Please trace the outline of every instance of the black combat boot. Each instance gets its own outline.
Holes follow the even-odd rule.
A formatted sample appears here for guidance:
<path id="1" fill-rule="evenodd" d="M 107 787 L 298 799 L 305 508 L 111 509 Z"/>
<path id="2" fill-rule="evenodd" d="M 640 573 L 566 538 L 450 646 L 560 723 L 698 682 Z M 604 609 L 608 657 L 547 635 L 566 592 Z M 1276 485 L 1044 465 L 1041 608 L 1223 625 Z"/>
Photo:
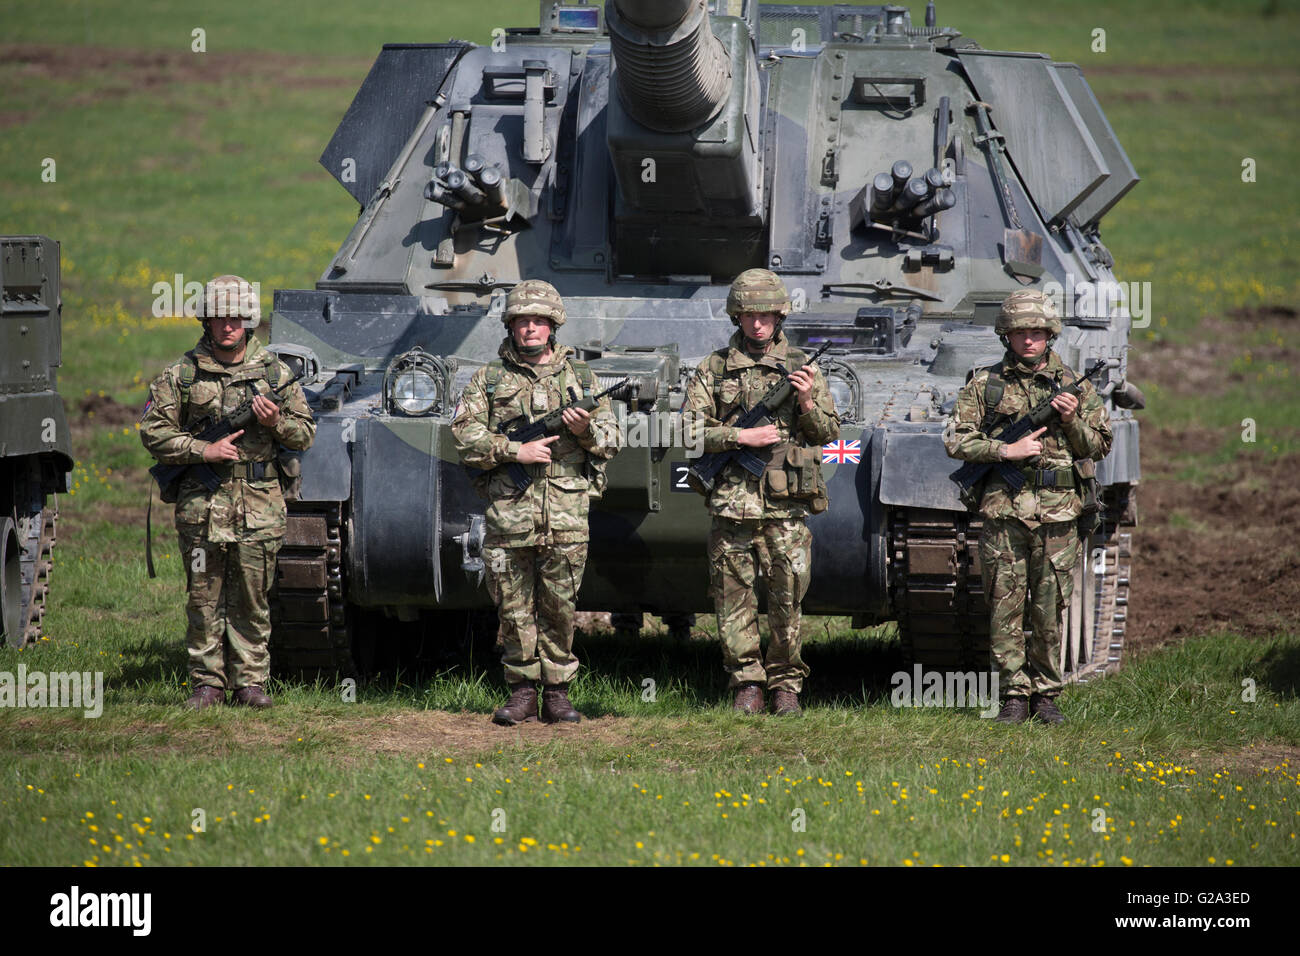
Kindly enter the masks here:
<path id="1" fill-rule="evenodd" d="M 543 689 L 542 720 L 547 723 L 560 722 L 578 722 L 582 719 L 580 713 L 574 708 L 567 695 L 567 684 L 546 685 Z"/>
<path id="2" fill-rule="evenodd" d="M 505 705 L 494 713 L 492 720 L 499 725 L 511 726 L 529 720 L 536 720 L 538 716 L 538 697 L 535 685 L 530 681 L 511 684 L 511 694 Z"/>
<path id="3" fill-rule="evenodd" d="M 1054 699 L 1038 694 L 1032 694 L 1030 701 L 1030 714 L 1035 718 L 1049 724 L 1063 724 L 1066 720 L 1055 704 Z"/>
<path id="4" fill-rule="evenodd" d="M 1024 697 L 1010 697 L 1004 700 L 995 721 L 1006 724 L 1017 724 L 1025 722 L 1029 715 L 1028 703 Z"/>

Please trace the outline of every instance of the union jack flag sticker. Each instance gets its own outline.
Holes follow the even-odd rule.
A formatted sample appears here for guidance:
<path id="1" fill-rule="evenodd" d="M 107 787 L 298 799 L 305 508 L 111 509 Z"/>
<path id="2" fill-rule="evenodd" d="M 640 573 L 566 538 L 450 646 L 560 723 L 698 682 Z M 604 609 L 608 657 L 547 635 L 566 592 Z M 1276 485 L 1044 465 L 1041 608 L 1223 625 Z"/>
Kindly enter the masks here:
<path id="1" fill-rule="evenodd" d="M 860 464 L 860 440 L 847 441 L 843 440 L 838 440 L 822 446 L 822 463 L 847 463 Z"/>

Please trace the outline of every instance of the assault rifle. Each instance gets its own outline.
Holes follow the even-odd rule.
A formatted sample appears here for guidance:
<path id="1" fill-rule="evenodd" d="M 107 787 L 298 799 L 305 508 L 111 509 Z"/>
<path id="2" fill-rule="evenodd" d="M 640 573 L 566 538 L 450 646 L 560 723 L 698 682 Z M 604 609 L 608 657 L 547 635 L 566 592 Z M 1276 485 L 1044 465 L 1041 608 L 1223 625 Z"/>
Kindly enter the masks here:
<path id="1" fill-rule="evenodd" d="M 218 441 L 236 432 L 247 429 L 257 422 L 253 407 L 253 400 L 249 398 L 226 416 L 208 415 L 192 423 L 185 430 L 201 441 L 212 442 Z M 221 484 L 221 479 L 208 462 L 172 465 L 159 463 L 149 469 L 158 484 L 164 501 L 176 499 L 169 496 L 169 489 L 174 490 L 187 474 L 202 483 L 209 492 L 215 491 Z M 280 394 L 304 377 L 301 372 L 282 385 L 272 390 L 269 398 L 279 404 Z"/>
<path id="2" fill-rule="evenodd" d="M 718 475 L 734 461 L 756 477 L 761 476 L 767 465 L 766 461 L 746 448 L 737 448 L 703 455 L 687 472 L 686 480 L 692 489 L 703 495 L 708 495 L 713 489 Z M 795 391 L 793 385 L 788 379 L 785 367 L 777 365 L 783 379 L 772 386 L 760 401 L 747 411 L 736 408 L 722 424 L 744 429 L 771 424 L 776 413 Z M 816 351 L 802 368 L 813 365 L 833 343 L 828 340 Z"/>
<path id="3" fill-rule="evenodd" d="M 630 379 L 623 378 L 609 388 L 592 396 L 579 398 L 573 388 L 569 388 L 571 402 L 531 422 L 522 415 L 501 424 L 497 430 L 511 441 L 524 444 L 557 434 L 567 427 L 563 421 L 563 411 L 572 408 L 592 412 L 602 398 L 627 386 Z M 533 480 L 525 465 L 519 462 L 510 462 L 503 466 L 515 485 L 518 494 L 522 494 L 531 484 Z"/>
<path id="4" fill-rule="evenodd" d="M 1010 445 L 1051 422 L 1059 413 L 1051 404 L 1052 399 L 1061 394 L 1068 394 L 1078 397 L 1083 382 L 1097 376 L 1109 367 L 1106 361 L 1096 361 L 1086 373 L 1066 387 L 1055 389 L 1050 397 L 1023 416 L 1005 427 L 995 436 Z M 981 463 L 967 462 L 948 476 L 966 492 L 993 470 L 1015 491 L 1019 491 L 1027 480 L 1018 462 L 1011 461 Z"/>

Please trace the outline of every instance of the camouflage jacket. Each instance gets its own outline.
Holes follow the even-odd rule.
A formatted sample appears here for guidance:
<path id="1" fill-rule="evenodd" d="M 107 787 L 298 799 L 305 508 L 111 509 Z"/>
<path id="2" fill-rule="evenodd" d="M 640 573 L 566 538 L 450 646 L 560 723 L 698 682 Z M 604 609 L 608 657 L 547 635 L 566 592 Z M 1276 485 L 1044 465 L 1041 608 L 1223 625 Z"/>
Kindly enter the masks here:
<path id="1" fill-rule="evenodd" d="M 182 398 L 182 370 L 191 363 L 185 358 L 166 369 L 150 386 L 150 399 L 140 425 L 140 436 L 147 451 L 162 464 L 201 464 L 207 443 L 189 434 L 184 427 L 208 415 L 226 415 L 256 393 L 268 394 L 267 361 L 279 363 L 278 383 L 290 380 L 292 373 L 251 336 L 243 361 L 226 367 L 215 359 L 205 340 L 200 340 L 194 351 L 197 367 L 187 403 Z M 273 540 L 284 535 L 286 509 L 278 478 L 274 473 L 261 480 L 229 476 L 214 493 L 189 476 L 181 484 L 175 512 L 176 521 L 216 543 Z M 280 420 L 274 429 L 255 423 L 234 443 L 239 452 L 239 462 L 268 462 L 274 460 L 280 445 L 293 450 L 309 449 L 317 429 L 301 387 L 295 384 L 284 392 Z M 231 463 L 212 464 L 219 475 L 229 472 Z"/>
<path id="2" fill-rule="evenodd" d="M 1045 367 L 1032 373 L 1020 369 L 1013 353 L 1003 357 L 1000 374 L 1007 385 L 995 410 L 1000 417 L 991 429 L 992 435 L 983 433 L 986 385 L 989 375 L 986 369 L 978 370 L 960 392 L 943 436 L 949 456 L 976 463 L 999 462 L 1000 448 L 1006 444 L 995 437 L 1002 427 L 1050 398 L 1053 384 L 1063 386 L 1079 377 L 1065 366 L 1055 352 L 1049 349 Z M 1056 416 L 1040 438 L 1044 450 L 1039 457 L 1012 464 L 1027 470 L 1038 469 L 1072 470 L 1077 460 L 1101 460 L 1109 453 L 1113 438 L 1108 413 L 1091 382 L 1083 382 L 1076 418 L 1067 426 Z M 1082 502 L 1075 483 L 1060 487 L 1038 487 L 1034 481 L 1027 481 L 1019 493 L 1013 493 L 1005 481 L 992 472 L 983 491 L 979 511 L 986 518 L 1018 518 L 1030 523 L 1069 521 L 1081 515 Z"/>
<path id="3" fill-rule="evenodd" d="M 497 431 L 502 424 L 524 415 L 529 422 L 570 402 L 570 391 L 581 397 L 584 386 L 571 360 L 575 350 L 562 346 L 556 347 L 550 363 L 530 365 L 517 352 L 508 336 L 499 350 L 503 365 L 490 388 L 488 365 L 477 370 L 463 391 L 451 428 L 461 460 L 468 466 L 490 472 L 487 483 L 486 543 L 491 546 L 526 547 L 585 542 L 589 539 L 588 514 L 593 477 L 590 459 L 612 459 L 619 446 L 618 426 L 607 398 L 599 401 L 588 434 L 579 438 L 563 427 L 559 439 L 551 444 L 552 463 L 525 465 L 534 480 L 521 495 L 502 465 L 518 461 L 520 445 Z"/>
<path id="4" fill-rule="evenodd" d="M 818 369 L 814 382 L 812 411 L 800 413 L 796 393 L 777 410 L 774 423 L 780 436 L 777 446 L 749 449 L 761 458 L 770 459 L 768 471 L 760 479 L 734 463 L 721 472 L 707 502 L 711 514 L 735 520 L 804 517 L 810 512 L 810 501 L 783 494 L 773 479 L 785 480 L 801 469 L 813 470 L 820 480 L 821 446 L 838 438 L 840 422 L 824 376 Z M 688 414 L 691 444 L 703 447 L 704 454 L 738 448 L 738 428 L 722 423 L 736 409 L 749 409 L 761 399 L 766 391 L 785 377 L 777 366 L 793 371 L 808 361 L 806 353 L 790 345 L 784 334 L 779 332 L 768 352 L 754 359 L 744 351 L 741 332 L 734 333 L 728 347 L 712 353 L 700 365 L 688 388 L 683 410 Z M 774 476 L 773 471 L 783 472 L 785 479 Z"/>

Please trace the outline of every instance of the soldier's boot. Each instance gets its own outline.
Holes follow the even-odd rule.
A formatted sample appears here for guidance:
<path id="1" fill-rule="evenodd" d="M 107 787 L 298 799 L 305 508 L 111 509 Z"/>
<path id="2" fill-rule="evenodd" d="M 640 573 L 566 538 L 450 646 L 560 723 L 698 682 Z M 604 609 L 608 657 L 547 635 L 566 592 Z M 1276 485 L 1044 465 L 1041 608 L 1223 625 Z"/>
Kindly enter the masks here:
<path id="1" fill-rule="evenodd" d="M 1038 694 L 1032 694 L 1030 701 L 1030 714 L 1035 718 L 1049 724 L 1063 724 L 1065 720 L 1064 716 L 1055 704 L 1054 699 Z"/>
<path id="2" fill-rule="evenodd" d="M 208 685 L 204 685 L 196 688 L 189 698 L 184 703 L 183 707 L 193 710 L 202 710 L 215 705 L 223 703 L 225 698 L 225 693 L 222 689 Z"/>
<path id="3" fill-rule="evenodd" d="M 495 712 L 492 718 L 493 722 L 501 725 L 510 726 L 529 720 L 536 720 L 538 716 L 538 695 L 535 685 L 530 681 L 511 684 L 511 694 L 506 704 Z"/>
<path id="4" fill-rule="evenodd" d="M 1028 703 L 1024 697 L 1009 697 L 1003 701 L 995 722 L 1007 724 L 1017 724 L 1025 722 L 1029 715 Z"/>
<path id="5" fill-rule="evenodd" d="M 798 716 L 802 713 L 798 698 L 798 694 L 790 690 L 777 688 L 772 693 L 772 711 L 774 715 L 783 716 Z"/>
<path id="6" fill-rule="evenodd" d="M 733 710 L 748 714 L 761 714 L 764 708 L 764 696 L 762 686 L 756 683 L 747 683 L 739 686 L 736 690 L 733 705 Z"/>
<path id="7" fill-rule="evenodd" d="M 266 709 L 273 706 L 273 701 L 263 690 L 260 686 L 252 685 L 236 690 L 233 696 L 233 704 L 247 706 L 256 709 Z"/>
<path id="8" fill-rule="evenodd" d="M 567 684 L 546 685 L 543 690 L 543 699 L 541 719 L 546 723 L 561 722 L 578 722 L 582 719 L 580 713 L 574 708 L 567 695 Z"/>

